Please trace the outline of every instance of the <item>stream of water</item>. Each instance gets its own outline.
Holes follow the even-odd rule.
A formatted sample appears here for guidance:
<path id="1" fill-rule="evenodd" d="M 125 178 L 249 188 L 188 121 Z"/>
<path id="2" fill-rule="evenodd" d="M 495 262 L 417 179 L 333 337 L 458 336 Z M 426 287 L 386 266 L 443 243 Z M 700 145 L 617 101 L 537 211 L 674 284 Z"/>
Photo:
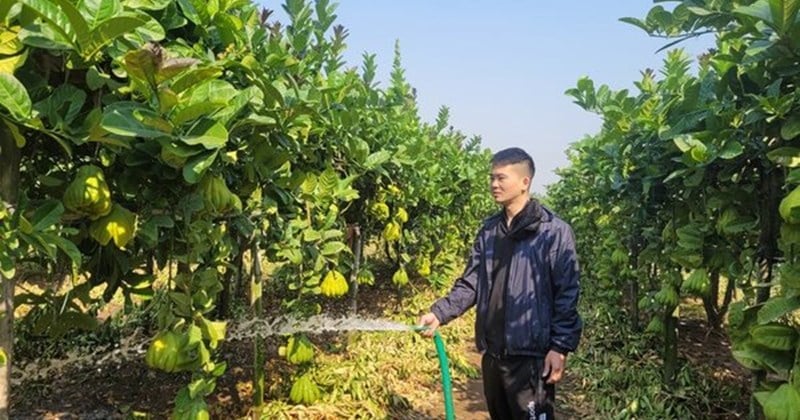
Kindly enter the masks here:
<path id="1" fill-rule="evenodd" d="M 227 341 L 262 339 L 270 336 L 295 334 L 301 332 L 312 334 L 328 332 L 361 331 L 375 332 L 388 331 L 409 331 L 413 328 L 406 324 L 384 319 L 366 319 L 357 317 L 335 318 L 324 315 L 318 315 L 308 318 L 300 319 L 288 317 L 280 317 L 271 319 L 263 318 L 253 318 L 235 322 L 229 321 L 226 336 Z M 12 371 L 11 386 L 17 386 L 24 381 L 49 378 L 63 374 L 68 369 L 93 368 L 99 371 L 113 363 L 121 363 L 127 360 L 144 357 L 152 337 L 145 336 L 141 330 L 136 330 L 116 344 L 71 350 L 64 358 L 39 360 L 23 365 L 16 365 Z"/>

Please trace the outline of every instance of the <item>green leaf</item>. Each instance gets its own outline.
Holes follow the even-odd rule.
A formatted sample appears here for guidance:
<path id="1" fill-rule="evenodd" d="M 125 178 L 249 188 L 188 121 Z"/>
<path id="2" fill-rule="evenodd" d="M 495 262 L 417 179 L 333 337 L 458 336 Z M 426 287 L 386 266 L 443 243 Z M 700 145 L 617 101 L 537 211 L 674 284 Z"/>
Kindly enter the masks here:
<path id="1" fill-rule="evenodd" d="M 322 236 L 320 232 L 316 230 L 310 228 L 303 231 L 303 240 L 306 242 L 313 242 L 322 239 Z"/>
<path id="2" fill-rule="evenodd" d="M 771 161 L 779 165 L 794 168 L 800 166 L 800 148 L 796 147 L 781 147 L 767 153 L 767 158 Z"/>
<path id="3" fill-rule="evenodd" d="M 198 7 L 190 0 L 178 0 L 178 4 L 179 4 L 184 13 L 184 16 L 192 22 L 197 25 L 202 25 L 203 21 Z"/>
<path id="4" fill-rule="evenodd" d="M 733 159 L 739 156 L 744 152 L 744 148 L 742 144 L 737 141 L 733 140 L 727 140 L 720 151 L 719 156 L 723 159 L 730 160 L 728 159 Z"/>
<path id="5" fill-rule="evenodd" d="M 209 150 L 218 149 L 224 146 L 228 139 L 228 133 L 224 126 L 218 122 L 210 119 L 202 119 L 190 129 L 190 130 L 185 136 L 181 137 L 181 141 L 189 146 L 200 145 Z"/>
<path id="6" fill-rule="evenodd" d="M 57 248 L 50 238 L 53 235 L 46 232 L 31 232 L 28 234 L 26 228 L 21 228 L 21 232 L 19 232 L 19 237 L 25 242 L 39 251 L 51 260 L 55 261 L 57 257 Z"/>
<path id="7" fill-rule="evenodd" d="M 16 70 L 22 67 L 25 63 L 28 56 L 28 50 L 24 50 L 21 54 L 13 55 L 9 57 L 5 58 L 0 58 L 0 73 L 14 74 Z"/>
<path id="8" fill-rule="evenodd" d="M 331 239 L 338 238 L 344 236 L 344 232 L 340 230 L 336 229 L 331 229 L 333 230 L 328 230 L 322 233 L 322 235 L 321 239 L 326 241 Z"/>
<path id="9" fill-rule="evenodd" d="M 89 25 L 73 2 L 70 0 L 49 0 L 57 5 L 57 6 L 66 16 L 75 35 L 78 44 L 83 48 L 87 45 L 89 37 Z M 23 0 L 27 2 L 32 0 Z"/>
<path id="10" fill-rule="evenodd" d="M 391 153 L 387 150 L 381 150 L 371 154 L 367 157 L 365 162 L 364 167 L 368 169 L 373 169 L 379 166 L 388 161 L 391 157 Z"/>
<path id="11" fill-rule="evenodd" d="M 122 12 L 122 6 L 119 0 L 85 0 L 80 2 L 80 7 L 83 15 L 87 17 L 87 23 L 90 28 L 94 28 L 101 22 Z"/>
<path id="12" fill-rule="evenodd" d="M 75 243 L 61 236 L 54 234 L 48 234 L 47 239 L 51 242 L 56 245 L 56 247 L 69 257 L 72 263 L 75 268 L 80 267 L 82 259 L 82 254 L 75 244 Z"/>
<path id="13" fill-rule="evenodd" d="M 707 9 L 701 8 L 703 7 L 689 6 L 691 7 L 687 7 L 687 10 L 691 12 L 692 14 L 703 17 L 704 16 L 709 16 L 716 13 L 712 11 Z"/>
<path id="14" fill-rule="evenodd" d="M 60 4 L 46 0 L 21 0 L 21 3 L 27 6 L 38 15 L 62 36 L 66 41 L 71 43 L 75 48 L 78 42 L 76 30 L 73 26 L 68 12 L 62 9 Z M 80 14 L 75 8 L 74 4 L 68 3 L 67 7 L 75 10 L 80 18 Z M 84 20 L 84 36 L 88 35 L 88 26 Z"/>
<path id="15" fill-rule="evenodd" d="M 180 93 L 192 87 L 197 86 L 210 80 L 218 78 L 222 75 L 222 69 L 215 67 L 204 67 L 190 70 L 186 72 L 174 81 L 171 85 L 171 89 L 176 93 Z"/>
<path id="16" fill-rule="evenodd" d="M 11 74 L 0 73 L 0 106 L 8 110 L 12 116 L 18 121 L 24 121 L 30 117 L 32 106 L 31 100 L 24 85 Z"/>
<path id="17" fill-rule="evenodd" d="M 191 184 L 197 183 L 205 172 L 214 162 L 217 156 L 218 150 L 214 150 L 203 154 L 198 155 L 189 160 L 183 169 L 183 176 L 186 181 Z"/>
<path id="18" fill-rule="evenodd" d="M 174 227 L 174 222 L 171 217 L 164 215 L 156 215 L 151 218 L 141 225 L 138 231 L 138 236 L 150 247 L 156 246 L 158 242 L 158 228 L 170 228 Z"/>
<path id="19" fill-rule="evenodd" d="M 800 115 L 796 114 L 788 118 L 784 123 L 781 128 L 781 137 L 785 140 L 791 140 L 797 137 L 800 133 Z"/>
<path id="20" fill-rule="evenodd" d="M 708 148 L 702 141 L 690 135 L 679 135 L 672 140 L 678 149 L 686 154 L 694 161 L 698 163 L 705 163 L 709 158 Z"/>
<path id="21" fill-rule="evenodd" d="M 734 8 L 733 13 L 751 17 L 765 22 L 774 27 L 774 23 L 772 18 L 772 14 L 768 0 L 759 0 L 752 4 L 745 6 L 741 6 Z"/>
<path id="22" fill-rule="evenodd" d="M 165 9 L 171 2 L 171 0 L 128 0 L 126 3 L 127 6 L 132 9 L 138 9 L 151 10 L 155 11 Z"/>
<path id="23" fill-rule="evenodd" d="M 0 22 L 5 22 L 7 16 L 12 6 L 15 4 L 16 0 L 0 0 Z"/>
<path id="24" fill-rule="evenodd" d="M 306 195 L 312 195 L 316 191 L 318 183 L 318 179 L 316 175 L 311 172 L 307 172 L 309 173 L 304 174 L 302 183 L 300 184 L 299 188 L 302 193 Z"/>
<path id="25" fill-rule="evenodd" d="M 59 221 L 64 211 L 64 208 L 61 202 L 57 200 L 47 200 L 38 207 L 32 216 L 31 221 L 34 231 L 42 231 L 52 226 Z"/>
<path id="26" fill-rule="evenodd" d="M 56 127 L 63 128 L 72 124 L 79 114 L 86 100 L 86 93 L 82 90 L 70 84 L 62 84 L 53 90 L 52 94 L 44 100 L 36 104 L 34 108 L 44 115 L 52 126 Z"/>
<path id="27" fill-rule="evenodd" d="M 227 106 L 239 92 L 230 84 L 230 83 L 220 80 L 211 80 L 187 91 L 180 95 L 180 102 L 171 116 L 172 121 L 177 125 L 208 115 Z"/>
<path id="28" fill-rule="evenodd" d="M 775 22 L 779 28 L 780 32 L 785 33 L 789 31 L 796 22 L 797 20 L 798 9 L 800 8 L 800 2 L 797 0 L 769 0 L 770 7 L 773 21 Z"/>
<path id="29" fill-rule="evenodd" d="M 2 121 L 8 129 L 10 134 L 14 138 L 16 146 L 20 148 L 24 147 L 26 143 L 26 139 L 21 133 L 17 125 L 7 120 L 2 119 Z"/>
<path id="30" fill-rule="evenodd" d="M 630 24 L 634 26 L 638 27 L 648 33 L 652 33 L 654 29 L 643 21 L 637 18 L 628 17 L 624 17 L 619 19 L 622 22 Z"/>
<path id="31" fill-rule="evenodd" d="M 199 60 L 192 58 L 170 58 L 163 61 L 160 66 L 156 75 L 156 83 L 160 84 L 167 80 L 168 80 L 179 74 L 184 72 L 193 66 L 199 64 Z"/>
<path id="32" fill-rule="evenodd" d="M 772 297 L 758 310 L 758 324 L 766 324 L 777 320 L 799 309 L 800 309 L 800 296 L 786 297 Z"/>
<path id="33" fill-rule="evenodd" d="M 192 405 L 195 404 L 194 400 L 200 400 L 202 399 L 197 397 L 202 397 L 211 392 L 213 385 L 208 379 L 204 378 L 198 378 L 191 382 L 187 387 L 189 393 L 189 397 L 193 400 Z M 187 416 L 186 419 L 192 418 L 196 418 L 193 416 Z"/>
<path id="34" fill-rule="evenodd" d="M 792 420 L 800 420 L 800 391 L 790 383 L 784 383 L 774 391 L 770 392 L 768 391 L 756 392 L 754 395 L 763 408 L 765 418 L 769 419 Z"/>
<path id="35" fill-rule="evenodd" d="M 71 41 L 59 32 L 54 29 L 52 25 L 35 23 L 27 26 L 20 31 L 18 35 L 23 44 L 37 48 L 55 50 L 71 51 L 75 48 Z"/>
<path id="36" fill-rule="evenodd" d="M 160 22 L 144 11 L 137 10 L 131 14 L 131 15 L 144 21 L 144 24 L 135 29 L 133 33 L 129 33 L 125 35 L 125 39 L 129 39 L 138 44 L 143 45 L 149 42 L 161 42 L 166 36 L 166 32 L 164 27 L 161 22 Z"/>
<path id="37" fill-rule="evenodd" d="M 175 307 L 177 314 L 183 314 L 187 315 L 192 313 L 192 302 L 190 297 L 184 293 L 180 292 L 170 292 L 169 296 Z"/>
<path id="38" fill-rule="evenodd" d="M 100 23 L 92 30 L 87 41 L 86 45 L 83 49 L 83 57 L 92 57 L 102 48 L 117 38 L 131 32 L 147 23 L 138 17 L 128 16 L 115 16 Z"/>
<path id="39" fill-rule="evenodd" d="M 2 252 L 0 255 L 0 275 L 6 279 L 10 279 L 14 277 L 16 272 L 15 269 L 15 261 L 9 255 Z"/>
<path id="40" fill-rule="evenodd" d="M 337 187 L 339 182 L 339 177 L 335 170 L 329 167 L 319 175 L 318 180 L 319 191 L 326 196 L 332 195 L 337 191 Z"/>
<path id="41" fill-rule="evenodd" d="M 165 136 L 170 136 L 172 130 L 172 126 L 155 112 L 148 108 L 133 102 L 118 102 L 106 107 L 103 111 L 103 117 L 101 125 L 104 129 L 111 133 L 123 136 L 131 137 L 154 138 Z"/>
<path id="42" fill-rule="evenodd" d="M 779 212 L 781 216 L 787 223 L 794 224 L 800 223 L 800 187 L 796 187 L 781 200 L 779 207 Z"/>
<path id="43" fill-rule="evenodd" d="M 320 253 L 325 256 L 330 256 L 341 252 L 348 248 L 343 242 L 333 241 L 334 242 L 329 242 L 324 245 Z"/>
<path id="44" fill-rule="evenodd" d="M 282 258 L 288 260 L 291 264 L 298 265 L 303 262 L 303 256 L 299 249 L 292 248 L 285 248 L 279 251 L 277 255 Z"/>
<path id="45" fill-rule="evenodd" d="M 734 358 L 741 364 L 747 368 L 752 370 L 769 369 L 777 373 L 788 371 L 792 366 L 792 354 L 787 352 L 771 350 L 758 346 L 749 341 L 742 345 L 739 349 L 732 352 Z"/>
<path id="46" fill-rule="evenodd" d="M 215 349 L 219 341 L 223 340 L 225 336 L 226 326 L 226 321 L 211 321 L 203 317 L 200 326 L 204 336 L 210 343 L 210 348 Z"/>
<path id="47" fill-rule="evenodd" d="M 155 76 L 163 58 L 164 51 L 157 45 L 149 44 L 139 49 L 130 51 L 125 54 L 123 61 L 125 70 L 130 78 L 139 82 L 150 88 L 155 89 Z"/>

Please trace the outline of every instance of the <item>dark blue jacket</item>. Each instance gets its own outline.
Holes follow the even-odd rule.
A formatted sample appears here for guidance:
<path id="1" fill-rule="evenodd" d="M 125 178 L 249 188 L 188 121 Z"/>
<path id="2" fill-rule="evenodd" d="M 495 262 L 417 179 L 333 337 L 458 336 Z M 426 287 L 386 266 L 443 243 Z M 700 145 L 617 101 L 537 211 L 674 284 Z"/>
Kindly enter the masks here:
<path id="1" fill-rule="evenodd" d="M 582 330 L 582 321 L 577 311 L 580 272 L 573 231 L 568 224 L 543 207 L 543 216 L 536 234 L 517 243 L 511 259 L 504 307 L 506 348 L 508 355 L 522 355 L 542 357 L 551 349 L 564 353 L 573 351 L 577 348 Z M 477 236 L 464 273 L 455 283 L 448 295 L 436 301 L 431 310 L 443 325 L 458 317 L 474 305 L 478 305 L 475 327 L 475 338 L 478 351 L 486 351 L 485 327 L 491 290 L 496 224 L 505 221 L 502 212 L 485 220 Z"/>

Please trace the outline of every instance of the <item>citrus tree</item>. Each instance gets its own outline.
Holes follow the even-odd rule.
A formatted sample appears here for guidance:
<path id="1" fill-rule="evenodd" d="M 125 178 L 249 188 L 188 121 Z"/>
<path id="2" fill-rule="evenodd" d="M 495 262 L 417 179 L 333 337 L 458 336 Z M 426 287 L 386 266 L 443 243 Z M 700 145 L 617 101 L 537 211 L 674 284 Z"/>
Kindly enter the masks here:
<path id="1" fill-rule="evenodd" d="M 668 52 L 660 76 L 648 69 L 635 84 L 638 92 L 614 91 L 584 78 L 568 92 L 580 107 L 603 116 L 602 132 L 577 144 L 570 152 L 571 165 L 562 172 L 563 180 L 551 190 L 552 198 L 577 225 L 583 252 L 588 255 L 589 271 L 612 289 L 596 292 L 626 303 L 628 317 L 635 326 L 642 310 L 650 320 L 646 331 L 664 337 L 665 380 L 668 385 L 675 377 L 677 357 L 675 334 L 678 303 L 686 297 L 702 300 L 710 328 L 720 328 L 726 315 L 735 359 L 755 372 L 755 396 L 768 418 L 785 418 L 800 410 L 797 380 L 798 329 L 794 315 L 797 309 L 796 258 L 797 148 L 793 143 L 800 133 L 796 100 L 799 3 L 791 1 L 762 0 L 754 1 L 680 1 L 670 11 L 657 4 L 644 19 L 623 18 L 653 35 L 679 41 L 703 34 L 715 34 L 716 46 L 693 63 L 680 49 Z"/>
<path id="2" fill-rule="evenodd" d="M 272 279 L 284 309 L 306 315 L 321 311 L 323 301 L 353 294 L 356 284 L 389 281 L 403 288 L 410 272 L 440 285 L 446 282 L 439 269 L 459 261 L 478 220 L 491 208 L 483 192 L 489 153 L 449 126 L 446 107 L 433 124 L 419 118 L 414 91 L 404 77 L 398 47 L 389 86 L 382 90 L 375 81 L 374 55 L 365 55 L 362 69 L 348 68 L 342 58 L 348 31 L 335 24 L 335 7 L 326 1 L 288 0 L 284 6 L 289 23 L 270 22 L 270 12 L 246 1 L 144 0 L 29 0 L 0 2 L 0 219 L 3 317 L 0 326 L 0 410 L 7 409 L 8 377 L 13 359 L 14 283 L 37 275 L 55 283 L 71 278 L 60 290 L 18 295 L 15 303 L 30 306 L 37 332 L 55 339 L 69 330 L 96 328 L 95 310 L 120 295 L 128 308 L 146 301 L 157 325 L 145 359 L 150 367 L 168 372 L 191 372 L 190 383 L 176 396 L 174 415 L 183 419 L 208 416 L 205 400 L 227 368 L 219 344 L 225 339 L 229 307 L 242 298 L 256 317 L 264 315 L 262 262 L 276 266 Z M 365 240 L 383 243 L 396 268 L 391 279 L 375 279 L 359 250 Z M 256 343 L 256 405 L 263 401 L 263 349 Z M 293 400 L 306 402 L 314 396 L 311 378 L 298 376 L 304 392 L 292 392 Z"/>

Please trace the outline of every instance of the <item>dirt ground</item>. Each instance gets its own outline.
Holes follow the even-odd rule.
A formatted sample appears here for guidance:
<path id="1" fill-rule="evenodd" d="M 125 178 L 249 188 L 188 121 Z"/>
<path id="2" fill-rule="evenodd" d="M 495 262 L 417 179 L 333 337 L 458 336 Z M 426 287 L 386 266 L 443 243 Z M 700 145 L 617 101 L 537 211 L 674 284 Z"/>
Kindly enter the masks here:
<path id="1" fill-rule="evenodd" d="M 167 374 L 149 369 L 139 357 L 122 362 L 70 370 L 43 380 L 31 380 L 12 390 L 11 412 L 14 419 L 113 419 L 143 418 L 136 413 L 146 412 L 153 418 L 168 418 L 177 391 L 189 381 L 189 374 Z M 213 418 L 247 418 L 251 411 L 252 381 L 252 341 L 235 341 L 223 343 L 221 351 L 228 364 L 226 374 L 219 379 L 216 391 L 208 400 Z M 681 359 L 709 368 L 718 381 L 746 381 L 747 373 L 730 355 L 730 344 L 724 334 L 709 332 L 707 327 L 700 321 L 683 321 L 680 327 Z M 454 381 L 454 402 L 457 419 L 488 419 L 480 378 L 461 378 Z M 591 403 L 572 396 L 580 392 L 580 379 L 569 373 L 569 366 L 563 382 L 557 387 L 557 413 L 559 419 L 592 418 Z M 444 417 L 443 401 L 410 401 L 405 411 L 392 412 L 403 419 L 440 419 Z M 376 291 L 374 295 L 364 295 L 365 307 L 361 309 L 362 315 L 379 317 L 389 308 L 403 308 L 397 295 Z M 281 373 L 291 369 L 281 357 L 267 360 L 267 394 L 271 393 L 270 384 L 281 383 Z M 471 340 L 465 340 L 458 348 L 447 350 L 460 352 L 472 366 L 480 370 L 480 355 L 472 349 Z M 266 354 L 277 354 L 278 339 L 266 339 Z"/>

